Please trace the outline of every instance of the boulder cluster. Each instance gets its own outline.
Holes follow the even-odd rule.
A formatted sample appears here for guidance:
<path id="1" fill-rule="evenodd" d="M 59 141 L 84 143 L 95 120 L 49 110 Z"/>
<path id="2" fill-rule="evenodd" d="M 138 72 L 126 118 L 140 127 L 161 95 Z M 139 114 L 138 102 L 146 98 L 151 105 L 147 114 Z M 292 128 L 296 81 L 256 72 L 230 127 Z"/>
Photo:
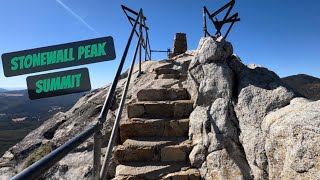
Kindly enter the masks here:
<path id="1" fill-rule="evenodd" d="M 273 72 L 265 68 L 255 65 L 245 66 L 237 55 L 233 54 L 232 44 L 221 38 L 203 38 L 189 67 L 188 80 L 188 87 L 195 104 L 195 109 L 190 116 L 189 136 L 195 145 L 189 156 L 191 164 L 199 169 L 203 178 L 208 179 L 315 179 L 320 178 L 320 151 L 319 147 L 320 119 L 319 101 L 315 103 L 301 97 L 289 87 Z"/>

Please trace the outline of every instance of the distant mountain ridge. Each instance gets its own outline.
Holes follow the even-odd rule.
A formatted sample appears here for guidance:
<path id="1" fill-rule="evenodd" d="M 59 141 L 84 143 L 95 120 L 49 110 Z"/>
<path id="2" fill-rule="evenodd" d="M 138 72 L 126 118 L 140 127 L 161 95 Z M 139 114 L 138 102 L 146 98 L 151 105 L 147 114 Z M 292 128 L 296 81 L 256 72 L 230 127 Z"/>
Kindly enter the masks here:
<path id="1" fill-rule="evenodd" d="M 0 88 L 0 94 L 2 92 L 6 92 L 10 90 L 8 90 L 3 88 Z"/>
<path id="2" fill-rule="evenodd" d="M 296 74 L 298 75 L 294 75 L 282 78 L 282 80 L 292 88 L 302 95 L 308 99 L 313 100 L 320 100 L 320 80 L 319 78 L 304 74 Z"/>
<path id="3" fill-rule="evenodd" d="M 9 148 L 18 142 L 34 129 L 40 126 L 43 122 L 51 117 L 58 112 L 64 112 L 70 109 L 78 100 L 84 93 L 73 94 L 69 95 L 55 97 L 36 100 L 30 100 L 28 96 L 28 90 L 7 90 L 0 87 L 0 156 Z"/>

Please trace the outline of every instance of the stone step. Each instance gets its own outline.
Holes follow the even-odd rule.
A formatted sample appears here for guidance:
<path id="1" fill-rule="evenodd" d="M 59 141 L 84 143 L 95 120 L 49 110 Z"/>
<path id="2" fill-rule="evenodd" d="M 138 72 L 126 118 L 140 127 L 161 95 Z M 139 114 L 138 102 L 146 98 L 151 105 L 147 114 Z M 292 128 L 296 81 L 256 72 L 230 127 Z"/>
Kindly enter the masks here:
<path id="1" fill-rule="evenodd" d="M 158 76 L 164 74 L 174 74 L 179 75 L 181 73 L 180 70 L 173 69 L 169 68 L 158 68 L 156 69 L 155 70 L 155 71 Z"/>
<path id="2" fill-rule="evenodd" d="M 167 180 L 200 180 L 201 178 L 201 177 L 200 173 L 198 169 L 188 169 L 186 170 L 173 173 L 171 173 L 162 178 L 162 179 Z"/>
<path id="3" fill-rule="evenodd" d="M 155 78 L 158 79 L 180 79 L 180 74 L 162 74 L 160 75 L 159 75 Z"/>
<path id="4" fill-rule="evenodd" d="M 169 119 L 147 119 L 137 118 L 127 119 L 124 123 L 123 122 L 120 126 L 120 136 L 122 143 L 124 143 L 126 139 L 137 137 L 186 137 L 188 136 L 189 124 L 189 119 L 179 119 L 175 120 Z"/>
<path id="5" fill-rule="evenodd" d="M 158 76 L 154 79 L 176 79 L 181 81 L 181 80 L 185 81 L 187 78 L 187 74 L 178 74 L 180 75 L 172 74 L 163 74 Z"/>
<path id="6" fill-rule="evenodd" d="M 117 166 L 116 171 L 116 175 L 115 179 L 118 180 L 157 180 L 162 179 L 167 175 L 175 172 L 179 172 L 185 170 L 187 170 L 190 165 L 188 163 L 182 162 L 132 162 L 130 163 L 122 164 Z"/>
<path id="7" fill-rule="evenodd" d="M 140 117 L 147 118 L 176 118 L 189 117 L 189 116 L 193 109 L 193 101 L 191 100 L 178 100 L 176 101 L 143 101 L 128 105 L 127 110 L 128 114 L 128 118 L 142 118 Z"/>
<path id="8" fill-rule="evenodd" d="M 159 137 L 150 137 L 148 138 L 141 138 L 127 139 L 122 145 L 118 145 L 113 155 L 115 162 L 120 163 L 132 161 L 152 161 L 171 162 L 186 161 L 189 154 L 192 148 L 191 141 L 186 138 Z"/>
<path id="9" fill-rule="evenodd" d="M 139 101 L 165 101 L 170 100 L 168 101 L 181 100 L 189 100 L 190 98 L 186 89 L 182 88 L 178 89 L 174 88 L 163 88 L 159 89 L 144 89 L 140 90 L 137 94 L 137 97 Z"/>

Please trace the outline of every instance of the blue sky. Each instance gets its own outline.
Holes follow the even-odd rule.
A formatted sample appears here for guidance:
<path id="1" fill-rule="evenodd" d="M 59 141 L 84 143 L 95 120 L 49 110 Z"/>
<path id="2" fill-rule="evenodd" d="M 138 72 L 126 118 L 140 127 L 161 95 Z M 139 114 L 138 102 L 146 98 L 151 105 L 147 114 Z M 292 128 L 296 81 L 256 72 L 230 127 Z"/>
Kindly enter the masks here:
<path id="1" fill-rule="evenodd" d="M 150 38 L 152 49 L 165 50 L 173 45 L 173 40 L 175 32 L 182 32 L 187 33 L 189 49 L 195 49 L 202 34 L 202 8 L 205 4 L 212 12 L 229 1 L 225 0 L 121 0 L 117 1 L 95 0 L 30 0 L 26 1 L 16 0 L 0 0 L 0 18 L 2 22 L 0 30 L 0 54 L 15 51 L 95 38 L 105 36 L 113 36 L 116 48 L 117 60 L 87 65 L 78 67 L 89 67 L 92 87 L 96 88 L 110 83 L 113 78 L 129 34 L 131 26 L 122 11 L 120 5 L 123 4 L 137 11 L 141 7 L 148 18 L 147 22 L 150 28 Z M 245 64 L 258 64 L 266 67 L 276 72 L 280 77 L 302 73 L 320 77 L 320 14 L 317 9 L 320 5 L 320 1 L 312 0 L 297 1 L 287 0 L 262 0 L 256 1 L 238 0 L 233 12 L 238 11 L 242 22 L 235 25 L 227 40 L 233 43 L 235 53 L 239 55 Z M 5 78 L 1 66 L 0 71 L 0 87 L 7 87 L 12 88 L 19 87 L 26 88 L 25 80 L 27 76 Z M 155 54 L 154 59 L 165 59 L 165 54 Z M 210 25 L 211 33 L 214 29 Z M 128 60 L 131 60 L 131 55 Z"/>

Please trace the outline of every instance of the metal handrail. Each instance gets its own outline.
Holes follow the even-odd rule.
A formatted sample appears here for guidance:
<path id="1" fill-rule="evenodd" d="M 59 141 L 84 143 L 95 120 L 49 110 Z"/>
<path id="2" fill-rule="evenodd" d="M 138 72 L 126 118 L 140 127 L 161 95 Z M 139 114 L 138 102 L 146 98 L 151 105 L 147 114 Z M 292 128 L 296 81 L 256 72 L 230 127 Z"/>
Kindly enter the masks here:
<path id="1" fill-rule="evenodd" d="M 207 29 L 207 15 L 212 22 L 216 29 L 216 31 L 215 35 L 218 36 L 222 36 L 222 35 L 221 31 L 223 26 L 228 23 L 231 23 L 224 37 L 224 38 L 228 38 L 227 37 L 234 24 L 235 23 L 240 21 L 240 18 L 238 18 L 238 13 L 236 13 L 229 17 L 230 13 L 233 8 L 235 4 L 235 0 L 231 0 L 231 1 L 213 13 L 212 14 L 210 13 L 209 12 L 206 6 L 203 7 L 203 25 L 204 37 L 211 36 Z M 223 19 L 224 20 L 219 21 L 216 17 L 217 15 L 227 9 L 228 8 L 229 8 Z"/>
<path id="2" fill-rule="evenodd" d="M 135 54 L 134 54 L 129 72 L 127 78 L 125 88 L 124 88 L 121 100 L 114 124 L 111 135 L 109 141 L 108 145 L 104 159 L 104 163 L 102 164 L 102 168 L 100 174 L 100 179 L 106 179 L 107 174 L 108 170 L 108 166 L 110 162 L 112 150 L 114 146 L 115 139 L 116 139 L 119 127 L 121 116 L 126 98 L 127 93 L 131 78 L 134 66 L 134 65 L 138 51 L 141 38 L 139 38 L 139 40 L 136 46 Z"/>
<path id="3" fill-rule="evenodd" d="M 144 16 L 142 16 L 142 22 L 138 22 L 139 25 L 145 29 L 146 36 L 146 40 L 144 40 L 144 37 L 139 35 L 142 32 L 137 32 L 139 31 L 135 30 L 135 34 L 139 37 L 141 37 L 141 44 L 142 46 L 145 50 L 146 54 L 149 58 L 150 61 L 151 59 L 151 50 L 149 38 L 148 31 L 149 29 L 146 24 L 146 19 L 148 19 Z M 123 5 L 121 5 L 123 11 L 127 17 L 129 21 L 133 28 L 134 25 L 132 21 L 133 21 L 131 16 L 128 15 L 127 11 L 135 15 L 138 15 L 138 13 L 127 7 Z"/>
<path id="4" fill-rule="evenodd" d="M 150 61 L 152 57 L 152 53 L 157 52 L 163 53 L 166 52 L 169 59 L 171 51 L 170 49 L 165 50 L 167 51 L 161 50 L 152 50 L 150 44 L 148 31 L 149 29 L 146 23 L 147 18 L 144 16 L 142 11 L 142 17 L 138 23 L 140 26 L 139 33 L 136 29 L 135 32 L 135 34 L 139 37 L 141 38 L 141 45 L 145 50 L 145 61 L 147 61 L 147 56 Z M 135 25 L 132 23 L 136 21 L 128 14 L 130 13 L 133 15 L 138 15 L 138 13 L 131 9 L 123 5 L 121 6 L 123 11 L 127 17 L 129 21 L 132 26 Z M 144 39 L 144 36 L 142 34 L 142 28 L 144 28 L 146 37 Z M 139 50 L 139 61 L 143 60 L 142 59 L 141 57 L 141 53 Z M 139 67 L 139 73 L 141 73 L 141 67 Z M 140 47 L 139 47 L 140 49 L 142 48 Z M 141 64 L 140 62 L 139 64 Z"/>
<path id="5" fill-rule="evenodd" d="M 105 179 L 107 175 L 107 166 L 109 162 L 114 142 L 117 132 L 121 115 L 125 101 L 132 74 L 134 64 L 139 46 L 141 46 L 142 42 L 142 37 L 140 33 L 135 53 L 127 79 L 126 85 L 124 90 L 118 111 L 116 119 L 109 142 L 104 162 L 102 168 L 100 168 L 101 164 L 101 144 L 102 135 L 101 131 L 103 127 L 103 123 L 106 121 L 106 117 L 113 103 L 115 95 L 115 91 L 127 56 L 139 19 L 144 19 L 143 17 L 142 9 L 140 9 L 126 46 L 112 84 L 107 95 L 103 106 L 100 114 L 98 118 L 97 123 L 84 131 L 47 155 L 41 159 L 11 178 L 11 180 L 30 180 L 37 179 L 67 155 L 88 139 L 94 135 L 94 152 L 93 175 L 94 179 L 100 180 L 101 179 Z M 140 24 L 139 22 L 140 28 L 143 27 L 141 22 Z"/>
<path id="6" fill-rule="evenodd" d="M 33 180 L 38 178 L 57 163 L 58 162 L 68 154 L 93 135 L 97 129 L 97 126 L 92 126 L 74 138 L 73 138 L 66 143 L 50 153 L 43 158 L 38 161 L 22 171 L 18 174 L 11 178 L 11 180 Z"/>
<path id="7" fill-rule="evenodd" d="M 166 51 L 164 50 L 151 50 L 151 54 L 154 53 L 167 53 L 168 58 L 170 58 L 170 53 L 172 52 L 170 48 L 169 47 Z"/>

